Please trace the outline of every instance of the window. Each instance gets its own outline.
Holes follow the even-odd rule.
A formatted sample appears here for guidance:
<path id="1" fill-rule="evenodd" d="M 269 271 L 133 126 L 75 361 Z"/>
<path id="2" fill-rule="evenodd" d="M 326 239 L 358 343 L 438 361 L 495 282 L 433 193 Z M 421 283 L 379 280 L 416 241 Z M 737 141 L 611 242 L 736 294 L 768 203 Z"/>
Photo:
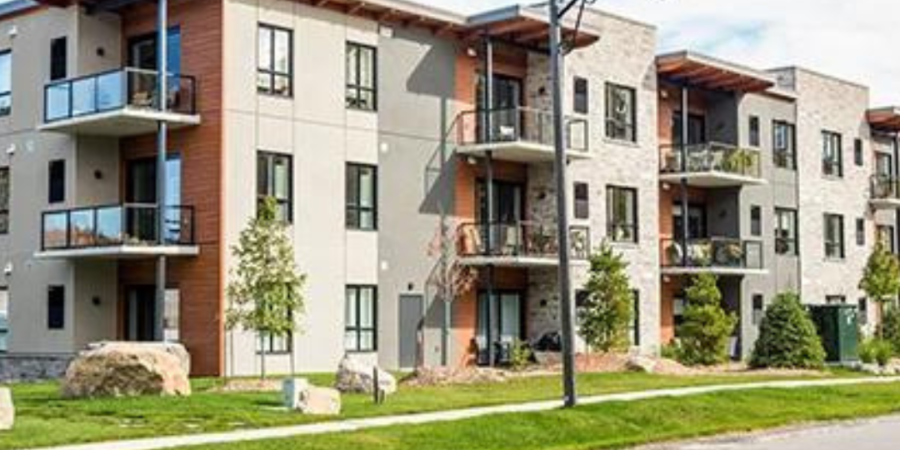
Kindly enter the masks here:
<path id="1" fill-rule="evenodd" d="M 278 354 L 282 354 L 291 353 L 293 346 L 293 334 L 289 332 L 287 334 L 279 335 L 268 333 L 260 333 L 257 343 L 257 353 Z M 293 314 L 288 313 L 288 318 L 293 321 Z"/>
<path id="2" fill-rule="evenodd" d="M 574 77 L 574 90 L 573 109 L 575 113 L 584 114 L 589 114 L 589 87 L 587 79 L 579 77 Z"/>
<path id="3" fill-rule="evenodd" d="M 632 296 L 633 318 L 630 328 L 630 332 L 633 346 L 641 346 L 641 334 L 640 330 L 641 316 L 641 311 L 640 294 L 639 290 L 632 290 Z"/>
<path id="4" fill-rule="evenodd" d="M 611 241 L 616 242 L 621 242 L 636 243 L 638 239 L 637 204 L 637 189 L 612 186 L 607 186 L 607 208 L 608 234 Z"/>
<path id="5" fill-rule="evenodd" d="M 825 257 L 833 259 L 844 259 L 844 229 L 843 218 L 841 215 L 829 214 L 825 214 L 824 219 Z"/>
<path id="6" fill-rule="evenodd" d="M 750 219 L 751 221 L 750 226 L 751 230 L 750 231 L 752 236 L 758 237 L 762 235 L 762 211 L 760 206 L 756 205 L 752 205 L 750 212 Z"/>
<path id="7" fill-rule="evenodd" d="M 375 230 L 377 226 L 377 168 L 373 166 L 349 163 L 346 170 L 346 224 L 348 228 L 362 230 Z"/>
<path id="8" fill-rule="evenodd" d="M 357 43 L 348 42 L 346 46 L 346 106 L 349 108 L 370 111 L 375 111 L 377 107 L 377 49 Z"/>
<path id="9" fill-rule="evenodd" d="M 49 329 L 56 330 L 63 329 L 65 321 L 65 290 L 63 286 L 51 286 L 48 288 L 47 307 L 47 325 Z"/>
<path id="10" fill-rule="evenodd" d="M 50 63 L 50 81 L 65 79 L 67 76 L 67 37 L 60 37 L 51 40 Z"/>
<path id="11" fill-rule="evenodd" d="M 292 50 L 292 30 L 267 25 L 259 24 L 258 33 L 258 62 L 257 89 L 260 93 L 284 96 L 292 96 L 292 73 L 293 69 Z"/>
<path id="12" fill-rule="evenodd" d="M 0 353 L 5 353 L 8 349 L 7 343 L 9 331 L 8 313 L 9 299 L 8 288 L 4 286 L 0 286 Z"/>
<path id="13" fill-rule="evenodd" d="M 764 299 L 763 295 L 759 294 L 754 294 L 752 297 L 752 323 L 757 326 L 761 323 L 763 316 L 764 318 L 765 308 Z"/>
<path id="14" fill-rule="evenodd" d="M 846 304 L 846 297 L 842 295 L 827 295 L 826 298 L 826 304 L 831 305 L 841 305 Z"/>
<path id="15" fill-rule="evenodd" d="M 353 352 L 369 352 L 377 350 L 377 292 L 375 286 L 347 286 L 346 291 L 345 316 L 345 350 Z"/>
<path id="16" fill-rule="evenodd" d="M 876 228 L 876 233 L 878 241 L 887 250 L 892 253 L 896 253 L 895 240 L 895 234 L 894 227 L 889 225 L 878 225 Z"/>
<path id="17" fill-rule="evenodd" d="M 65 186 L 66 188 L 65 160 L 54 160 L 49 162 L 48 191 L 48 203 L 59 203 L 65 201 Z"/>
<path id="18" fill-rule="evenodd" d="M 635 90 L 631 88 L 610 83 L 606 83 L 606 137 L 612 139 L 636 142 L 636 95 Z"/>
<path id="19" fill-rule="evenodd" d="M 10 172 L 8 167 L 0 167 L 0 235 L 7 234 L 9 230 L 9 215 L 10 193 Z"/>
<path id="20" fill-rule="evenodd" d="M 782 255 L 797 255 L 798 250 L 797 241 L 798 237 L 797 232 L 797 213 L 795 210 L 780 208 L 776 208 L 775 213 L 775 245 L 776 253 Z"/>
<path id="21" fill-rule="evenodd" d="M 825 176 L 839 177 L 843 177 L 842 156 L 842 138 L 840 134 L 827 131 L 822 131 L 823 141 L 823 172 Z"/>
<path id="22" fill-rule="evenodd" d="M 867 298 L 863 297 L 858 300 L 858 318 L 859 324 L 864 326 L 868 324 L 869 320 L 868 313 L 868 302 Z"/>
<path id="23" fill-rule="evenodd" d="M 773 121 L 773 153 L 774 163 L 776 167 L 792 170 L 796 170 L 795 139 L 795 125 L 782 121 Z"/>
<path id="24" fill-rule="evenodd" d="M 856 242 L 858 246 L 865 246 L 865 237 L 866 233 L 865 228 L 865 220 L 862 218 L 857 218 L 855 222 L 855 226 Z"/>
<path id="25" fill-rule="evenodd" d="M 292 219 L 293 202 L 292 157 L 288 155 L 264 152 L 259 152 L 257 160 L 257 198 L 259 207 L 264 199 L 271 196 L 276 201 L 277 207 L 276 217 L 282 221 L 290 223 Z"/>
<path id="26" fill-rule="evenodd" d="M 574 215 L 576 219 L 589 219 L 589 185 L 586 183 L 576 182 L 574 185 Z"/>
<path id="27" fill-rule="evenodd" d="M 11 112 L 11 84 L 12 80 L 11 76 L 12 62 L 10 49 L 0 52 L 0 116 L 8 116 Z"/>
<path id="28" fill-rule="evenodd" d="M 749 116 L 749 145 L 752 147 L 759 147 L 761 142 L 760 135 L 760 121 L 759 117 L 755 116 Z"/>
<path id="29" fill-rule="evenodd" d="M 854 163 L 858 166 L 864 166 L 864 154 L 863 141 L 858 138 L 854 140 Z"/>

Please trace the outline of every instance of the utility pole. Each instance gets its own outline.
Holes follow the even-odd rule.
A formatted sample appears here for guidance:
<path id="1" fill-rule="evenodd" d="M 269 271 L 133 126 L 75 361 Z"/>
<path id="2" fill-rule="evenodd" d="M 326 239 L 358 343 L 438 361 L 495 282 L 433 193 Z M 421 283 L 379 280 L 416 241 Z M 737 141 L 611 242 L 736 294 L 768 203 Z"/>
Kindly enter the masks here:
<path id="1" fill-rule="evenodd" d="M 574 407 L 577 403 L 574 362 L 574 332 L 573 328 L 574 316 L 571 294 L 568 205 L 567 194 L 565 142 L 565 131 L 562 100 L 563 96 L 563 55 L 561 25 L 561 14 L 559 0 L 551 0 L 549 6 L 550 23 L 549 28 L 549 43 L 553 124 L 555 156 L 555 171 L 557 198 L 558 247 L 559 261 L 558 279 L 560 302 L 562 345 L 564 407 Z M 579 0 L 569 0 L 562 14 Z"/>
<path id="2" fill-rule="evenodd" d="M 157 243 L 161 247 L 166 245 L 166 188 L 167 176 L 166 172 L 167 156 L 167 122 L 161 118 L 157 123 L 157 134 L 156 193 L 157 199 L 156 222 Z M 157 15 L 157 108 L 162 112 L 167 110 L 168 89 L 167 62 L 168 48 L 167 44 L 168 34 L 167 16 L 168 12 L 168 0 L 158 0 Z M 166 280 L 166 258 L 163 254 L 157 257 L 156 273 L 154 332 L 155 340 L 164 341 L 164 323 Z"/>

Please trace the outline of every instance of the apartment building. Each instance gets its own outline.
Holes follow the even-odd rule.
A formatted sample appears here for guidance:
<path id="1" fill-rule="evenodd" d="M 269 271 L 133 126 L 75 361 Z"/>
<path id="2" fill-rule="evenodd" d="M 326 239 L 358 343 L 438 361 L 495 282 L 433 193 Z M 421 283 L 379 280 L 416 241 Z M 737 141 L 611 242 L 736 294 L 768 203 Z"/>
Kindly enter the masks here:
<path id="1" fill-rule="evenodd" d="M 877 238 L 897 242 L 896 136 L 900 114 L 892 108 L 869 110 L 865 88 L 800 69 L 759 70 L 685 51 L 659 56 L 654 27 L 593 9 L 566 24 L 565 111 L 571 230 L 557 229 L 548 71 L 546 15 L 542 7 L 511 6 L 469 16 L 399 0 L 74 0 L 21 1 L 0 10 L 0 209 L 0 306 L 8 319 L 4 362 L 56 368 L 88 343 L 99 340 L 178 340 L 190 350 L 194 375 L 251 374 L 260 371 L 258 353 L 265 347 L 270 372 L 287 372 L 293 353 L 300 371 L 331 371 L 346 353 L 390 367 L 503 363 L 514 340 L 537 341 L 559 330 L 557 233 L 570 233 L 574 298 L 586 280 L 590 249 L 605 240 L 626 258 L 636 300 L 632 338 L 634 349 L 651 355 L 676 338 L 686 279 L 708 270 L 719 275 L 725 305 L 742 318 L 732 346 L 735 358 L 748 354 L 765 304 L 783 290 L 800 290 L 807 302 L 862 302 L 856 275 Z M 267 336 L 225 328 L 226 289 L 235 261 L 230 251 L 263 197 L 274 197 L 293 240 L 298 268 L 307 275 L 306 307 L 295 336 Z M 475 272 L 474 287 L 447 299 L 434 281 L 448 262 Z M 437 235 L 451 240 L 449 254 L 431 253 Z M 160 84 L 158 67 L 164 60 L 168 74 Z M 159 36 L 165 36 L 166 58 L 160 58 Z M 158 4 L 168 24 L 160 33 Z M 863 220 L 860 236 L 852 234 L 857 219 Z M 819 164 L 827 156 L 840 164 Z"/>

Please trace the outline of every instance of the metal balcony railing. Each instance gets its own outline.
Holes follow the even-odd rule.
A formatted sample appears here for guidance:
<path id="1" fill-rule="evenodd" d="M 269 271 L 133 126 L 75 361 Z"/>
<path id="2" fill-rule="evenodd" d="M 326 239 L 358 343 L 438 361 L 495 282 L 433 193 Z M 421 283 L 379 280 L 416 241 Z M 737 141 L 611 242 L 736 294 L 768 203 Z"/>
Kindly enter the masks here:
<path id="1" fill-rule="evenodd" d="M 719 172 L 736 175 L 757 178 L 761 178 L 761 168 L 760 151 L 752 149 L 741 148 L 727 144 L 712 142 L 706 143 L 690 144 L 684 150 L 678 145 L 667 145 L 661 147 L 661 173 L 690 173 Z"/>
<path id="2" fill-rule="evenodd" d="M 470 223 L 459 225 L 458 236 L 457 253 L 461 256 L 505 257 L 503 256 L 518 257 L 558 258 L 558 235 L 556 226 L 529 222 L 519 222 L 517 223 Z M 590 235 L 588 227 L 574 226 L 570 228 L 570 254 L 573 259 L 583 260 L 589 258 L 590 248 Z M 492 238 L 491 250 L 487 248 L 487 240 L 489 233 Z"/>
<path id="3" fill-rule="evenodd" d="M 69 209 L 43 212 L 42 217 L 41 244 L 42 250 L 65 250 L 91 248 L 110 246 L 157 246 L 158 206 L 150 204 L 123 204 Z M 187 246 L 194 245 L 194 208 L 189 206 L 167 206 L 165 210 L 166 228 L 164 232 L 165 245 Z"/>
<path id="4" fill-rule="evenodd" d="M 874 175 L 870 177 L 871 200 L 896 200 L 900 201 L 900 179 L 894 176 L 888 175 Z"/>
<path id="5" fill-rule="evenodd" d="M 457 143 L 462 146 L 497 143 L 522 142 L 546 146 L 553 146 L 553 114 L 548 111 L 523 107 L 505 109 L 463 111 L 457 118 Z M 589 153 L 589 128 L 587 119 L 575 117 L 567 116 L 563 120 L 566 128 L 566 151 Z"/>
<path id="6" fill-rule="evenodd" d="M 661 239 L 661 258 L 662 266 L 666 268 L 680 268 L 745 269 L 758 270 L 764 268 L 763 245 L 761 241 L 751 241 L 734 238 L 717 238 L 690 239 L 683 243 L 679 240 L 669 239 Z"/>
<path id="7" fill-rule="evenodd" d="M 158 109 L 157 88 L 158 72 L 150 70 L 128 67 L 49 83 L 44 87 L 44 119 L 45 123 L 102 113 L 128 108 L 154 110 Z M 168 92 L 165 111 L 190 115 L 196 113 L 196 80 L 192 76 L 169 74 L 167 78 Z"/>

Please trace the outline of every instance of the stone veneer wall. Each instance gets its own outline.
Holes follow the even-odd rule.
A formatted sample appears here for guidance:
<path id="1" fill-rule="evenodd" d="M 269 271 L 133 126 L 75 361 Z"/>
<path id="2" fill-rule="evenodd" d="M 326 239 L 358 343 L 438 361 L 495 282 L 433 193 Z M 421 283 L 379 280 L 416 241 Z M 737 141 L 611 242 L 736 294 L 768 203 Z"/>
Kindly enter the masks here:
<path id="1" fill-rule="evenodd" d="M 13 382 L 28 382 L 57 379 L 62 378 L 65 374 L 67 368 L 73 357 L 69 355 L 5 355 L 0 357 L 0 382 L 4 383 Z"/>

